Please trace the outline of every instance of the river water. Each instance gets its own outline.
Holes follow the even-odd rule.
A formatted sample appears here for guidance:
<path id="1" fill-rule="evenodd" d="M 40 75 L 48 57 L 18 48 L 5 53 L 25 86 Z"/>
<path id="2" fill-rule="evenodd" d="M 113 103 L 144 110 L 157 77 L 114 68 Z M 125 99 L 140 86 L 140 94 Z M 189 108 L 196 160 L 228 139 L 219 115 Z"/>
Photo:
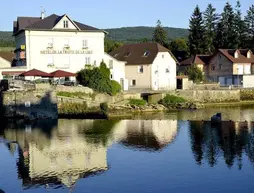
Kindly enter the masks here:
<path id="1" fill-rule="evenodd" d="M 254 187 L 254 108 L 245 108 L 231 108 L 209 109 L 194 111 L 178 111 L 165 114 L 147 114 L 143 116 L 136 116 L 130 120 L 72 120 L 42 121 L 32 124 L 20 122 L 0 123 L 0 193 L 31 192 L 41 192 L 114 193 L 149 193 L 162 192 L 187 193 L 242 192 L 251 192 Z M 209 122 L 210 117 L 217 112 L 222 112 L 223 120 L 220 124 L 214 125 Z"/>

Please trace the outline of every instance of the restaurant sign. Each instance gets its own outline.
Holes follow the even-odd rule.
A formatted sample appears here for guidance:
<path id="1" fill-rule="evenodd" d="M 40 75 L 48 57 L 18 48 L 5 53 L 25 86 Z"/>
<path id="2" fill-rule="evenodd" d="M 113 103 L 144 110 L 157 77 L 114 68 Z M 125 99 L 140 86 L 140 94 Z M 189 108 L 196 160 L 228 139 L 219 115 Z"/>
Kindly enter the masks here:
<path id="1" fill-rule="evenodd" d="M 39 52 L 42 54 L 92 54 L 92 51 L 86 50 L 43 50 Z"/>

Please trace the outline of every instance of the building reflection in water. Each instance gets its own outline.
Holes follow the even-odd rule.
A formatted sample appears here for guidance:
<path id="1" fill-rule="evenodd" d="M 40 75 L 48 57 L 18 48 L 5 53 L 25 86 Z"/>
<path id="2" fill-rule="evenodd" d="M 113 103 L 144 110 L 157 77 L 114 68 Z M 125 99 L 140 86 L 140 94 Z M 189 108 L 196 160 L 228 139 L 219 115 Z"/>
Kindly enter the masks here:
<path id="1" fill-rule="evenodd" d="M 78 179 L 100 174 L 108 169 L 107 156 L 107 148 L 111 146 L 114 142 L 120 143 L 127 147 L 135 148 L 147 151 L 155 151 L 160 150 L 174 140 L 177 134 L 177 121 L 166 120 L 162 121 L 155 120 L 151 121 L 124 121 L 83 120 L 59 120 L 55 122 L 45 122 L 45 120 L 34 125 L 17 124 L 9 125 L 2 133 L 5 139 L 15 142 L 18 150 L 19 156 L 17 164 L 19 178 L 23 180 L 23 186 L 26 188 L 36 187 L 42 185 L 56 188 L 64 185 L 69 188 L 73 188 Z M 15 151 L 15 147 L 11 147 L 9 151 Z M 15 143 L 9 143 L 10 147 Z"/>
<path id="2" fill-rule="evenodd" d="M 117 134 L 119 137 L 118 141 L 122 144 L 127 147 L 133 148 L 142 151 L 156 151 L 161 150 L 169 144 L 174 140 L 177 134 L 177 121 L 171 120 L 127 120 L 121 122 L 126 126 L 124 127 L 119 128 L 121 129 L 116 130 Z"/>
<path id="3" fill-rule="evenodd" d="M 235 163 L 239 167 L 237 168 L 242 169 L 242 156 L 247 155 L 250 161 L 250 162 L 254 164 L 254 140 L 253 123 L 247 122 L 223 122 L 217 125 L 213 125 L 209 122 L 196 122 L 192 121 L 194 122 L 190 122 L 190 132 L 191 146 L 196 162 L 200 165 L 206 162 L 212 167 L 216 165 L 220 157 L 223 157 L 228 167 L 232 167 Z"/>

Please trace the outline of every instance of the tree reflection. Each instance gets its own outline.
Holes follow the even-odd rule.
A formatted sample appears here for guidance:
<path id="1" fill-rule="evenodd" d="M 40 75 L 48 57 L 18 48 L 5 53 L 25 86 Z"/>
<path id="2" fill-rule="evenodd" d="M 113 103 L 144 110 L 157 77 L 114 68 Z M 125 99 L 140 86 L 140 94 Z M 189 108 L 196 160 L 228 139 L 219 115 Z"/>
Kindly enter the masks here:
<path id="1" fill-rule="evenodd" d="M 191 147 L 196 161 L 198 165 L 205 163 L 202 161 L 206 161 L 211 167 L 215 166 L 218 162 L 219 157 L 223 156 L 226 164 L 230 169 L 236 162 L 239 169 L 243 168 L 242 167 L 242 157 L 245 153 L 253 164 L 254 157 L 253 146 L 254 142 L 253 137 L 253 130 L 248 127 L 248 122 L 222 122 L 219 124 L 214 125 L 209 122 L 196 122 L 192 121 L 190 124 L 190 131 Z"/>

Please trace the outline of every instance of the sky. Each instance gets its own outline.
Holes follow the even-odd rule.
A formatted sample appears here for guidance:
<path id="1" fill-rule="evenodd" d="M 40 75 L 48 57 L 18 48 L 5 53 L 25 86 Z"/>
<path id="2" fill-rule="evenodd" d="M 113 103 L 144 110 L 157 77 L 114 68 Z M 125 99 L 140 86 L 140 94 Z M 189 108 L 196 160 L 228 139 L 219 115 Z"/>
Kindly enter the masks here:
<path id="1" fill-rule="evenodd" d="M 66 14 L 72 19 L 88 25 L 103 29 L 134 26 L 155 26 L 157 19 L 161 20 L 163 26 L 182 28 L 188 28 L 189 19 L 196 5 L 199 5 L 200 9 L 204 11 L 208 3 L 212 3 L 219 13 L 222 11 L 227 0 L 158 0 L 157 1 L 151 0 L 129 0 L 125 1 L 119 0 L 43 0 L 2 0 L 1 5 L 0 18 L 0 31 L 11 31 L 12 29 L 13 21 L 19 16 L 30 16 L 39 17 L 40 15 L 41 6 L 43 6 L 46 11 L 46 15 L 48 16 L 54 13 L 59 15 Z M 243 14 L 245 14 L 250 5 L 254 4 L 254 0 L 241 0 Z M 236 3 L 236 0 L 228 0 L 234 7 Z"/>

